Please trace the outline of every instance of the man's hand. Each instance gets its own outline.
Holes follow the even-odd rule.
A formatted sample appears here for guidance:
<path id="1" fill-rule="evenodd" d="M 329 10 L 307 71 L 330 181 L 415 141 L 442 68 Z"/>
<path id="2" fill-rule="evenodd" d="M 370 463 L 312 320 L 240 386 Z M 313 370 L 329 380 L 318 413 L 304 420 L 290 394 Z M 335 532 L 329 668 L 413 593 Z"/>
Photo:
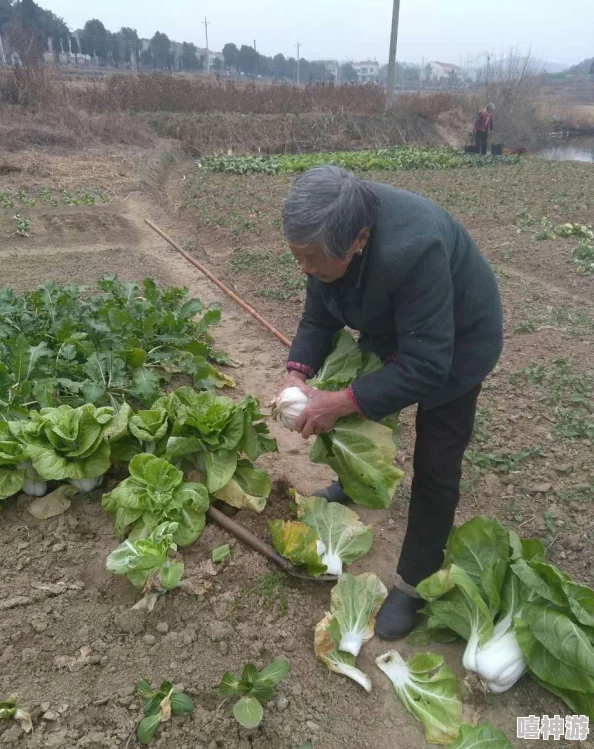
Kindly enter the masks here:
<path id="1" fill-rule="evenodd" d="M 346 390 L 335 392 L 321 391 L 305 386 L 300 387 L 310 398 L 309 404 L 295 423 L 295 430 L 300 431 L 303 438 L 307 439 L 313 434 L 319 434 L 330 430 L 339 418 L 355 413 L 357 410 L 353 401 Z"/>
<path id="2" fill-rule="evenodd" d="M 308 378 L 306 374 L 295 370 L 291 370 L 286 374 L 285 378 L 281 387 L 281 392 L 285 389 L 291 387 L 297 387 L 303 389 Z"/>

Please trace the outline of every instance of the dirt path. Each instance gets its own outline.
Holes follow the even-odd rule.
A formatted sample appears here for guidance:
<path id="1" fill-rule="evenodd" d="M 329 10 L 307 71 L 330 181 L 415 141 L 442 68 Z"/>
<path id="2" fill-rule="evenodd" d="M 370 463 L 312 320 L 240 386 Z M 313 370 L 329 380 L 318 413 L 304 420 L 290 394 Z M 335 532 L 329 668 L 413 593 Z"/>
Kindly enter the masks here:
<path id="1" fill-rule="evenodd" d="M 14 728 L 0 727 L 0 742 L 7 746 L 76 748 L 126 747 L 140 713 L 134 687 L 142 675 L 154 682 L 167 678 L 183 683 L 198 704 L 194 714 L 165 725 L 155 746 L 179 749 L 292 749 L 310 739 L 316 749 L 417 749 L 425 745 L 420 727 L 394 696 L 391 686 L 373 664 L 376 656 L 390 648 L 374 638 L 360 656 L 360 667 L 372 676 L 375 691 L 369 696 L 349 680 L 328 673 L 315 659 L 312 650 L 313 625 L 324 615 L 329 590 L 324 586 L 291 581 L 268 566 L 259 556 L 234 544 L 231 564 L 215 575 L 206 574 L 206 595 L 196 598 L 177 593 L 168 595 L 149 616 L 129 610 L 136 597 L 131 585 L 105 571 L 105 557 L 116 544 L 110 520 L 101 512 L 100 503 L 77 500 L 65 516 L 39 523 L 26 512 L 27 499 L 8 502 L 0 529 L 2 600 L 21 598 L 3 611 L 0 627 L 0 686 L 3 694 L 17 691 L 40 723 L 29 740 Z M 152 277 L 166 285 L 185 285 L 205 302 L 222 302 L 225 314 L 216 334 L 217 345 L 239 360 L 237 396 L 250 392 L 266 403 L 276 392 L 286 356 L 284 347 L 235 306 L 143 223 L 147 215 L 176 235 L 175 219 L 144 195 L 135 192 L 112 206 L 35 212 L 36 224 L 45 228 L 25 247 L 16 237 L 0 250 L 0 285 L 27 290 L 47 279 L 90 285 L 105 274 L 117 273 L 123 281 Z M 291 659 L 291 674 L 268 709 L 262 728 L 251 734 L 238 728 L 214 687 L 224 670 L 238 671 L 250 658 L 262 666 L 278 655 Z M 263 461 L 278 485 L 262 517 L 243 514 L 240 520 L 265 537 L 267 519 L 288 515 L 283 483 L 305 492 L 328 481 L 329 471 L 309 462 L 303 440 L 272 424 L 279 441 L 279 454 Z M 517 715 L 563 712 L 557 702 L 525 678 L 514 690 L 501 696 L 485 695 L 475 686 L 474 700 L 484 722 L 491 722 L 514 740 Z M 406 484 L 390 511 L 360 511 L 365 521 L 374 523 L 375 541 L 373 552 L 354 567 L 354 571 L 373 570 L 390 585 L 406 520 Z M 187 576 L 204 575 L 211 548 L 229 540 L 216 527 L 208 527 L 199 543 L 184 552 Z M 462 676 L 461 645 L 433 648 L 445 654 L 451 667 Z M 410 465 L 410 433 L 405 437 L 401 460 L 406 470 Z M 413 650 L 405 641 L 396 645 L 405 657 Z M 465 505 L 460 514 L 476 515 L 476 507 Z M 192 239 L 186 230 L 180 232 L 179 240 Z"/>

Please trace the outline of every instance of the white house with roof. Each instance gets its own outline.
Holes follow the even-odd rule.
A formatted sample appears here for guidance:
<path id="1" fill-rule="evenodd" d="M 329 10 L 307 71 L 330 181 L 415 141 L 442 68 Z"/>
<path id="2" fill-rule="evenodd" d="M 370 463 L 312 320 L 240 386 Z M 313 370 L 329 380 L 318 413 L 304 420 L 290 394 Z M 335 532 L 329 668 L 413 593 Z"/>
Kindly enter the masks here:
<path id="1" fill-rule="evenodd" d="M 462 68 L 455 64 L 436 61 L 431 61 L 426 65 L 425 72 L 425 77 L 435 81 L 441 81 L 455 79 L 461 80 L 465 75 Z"/>
<path id="2" fill-rule="evenodd" d="M 358 81 L 361 83 L 377 82 L 379 78 L 379 63 L 375 60 L 365 60 L 367 61 L 353 62 L 351 63 L 358 75 Z"/>

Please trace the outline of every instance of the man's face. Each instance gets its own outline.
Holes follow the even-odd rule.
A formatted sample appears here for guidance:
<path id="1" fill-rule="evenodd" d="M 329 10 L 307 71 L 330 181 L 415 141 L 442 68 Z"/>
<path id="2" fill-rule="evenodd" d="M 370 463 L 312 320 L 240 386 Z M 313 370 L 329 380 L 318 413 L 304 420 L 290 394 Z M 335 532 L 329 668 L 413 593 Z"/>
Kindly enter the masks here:
<path id="1" fill-rule="evenodd" d="M 305 274 L 313 276 L 324 283 L 330 283 L 343 277 L 354 255 L 362 251 L 367 243 L 370 235 L 369 229 L 364 228 L 349 249 L 346 257 L 341 260 L 331 259 L 326 256 L 322 247 L 316 244 L 300 245 L 289 244 L 290 250 Z"/>

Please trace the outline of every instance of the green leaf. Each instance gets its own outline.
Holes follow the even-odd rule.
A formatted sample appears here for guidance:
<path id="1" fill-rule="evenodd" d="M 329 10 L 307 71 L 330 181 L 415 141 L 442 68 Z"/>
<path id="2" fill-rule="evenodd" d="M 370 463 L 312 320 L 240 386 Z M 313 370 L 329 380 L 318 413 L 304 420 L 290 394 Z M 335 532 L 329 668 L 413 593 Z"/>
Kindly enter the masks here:
<path id="1" fill-rule="evenodd" d="M 494 612 L 499 611 L 501 591 L 508 565 L 509 549 L 508 535 L 497 519 L 482 516 L 474 518 L 451 531 L 447 544 L 444 562 L 445 566 L 454 564 L 465 570 L 480 590 L 484 591 L 486 601 Z"/>
<path id="2" fill-rule="evenodd" d="M 503 732 L 488 725 L 478 725 L 474 727 L 467 724 L 463 724 L 460 729 L 460 734 L 458 739 L 448 746 L 448 749 L 514 749 L 514 745 L 511 743 Z"/>
<path id="3" fill-rule="evenodd" d="M 13 466 L 0 466 L 0 500 L 4 499 L 18 493 L 22 490 L 25 476 L 25 470 L 20 470 Z"/>
<path id="4" fill-rule="evenodd" d="M 554 656 L 567 665 L 576 669 L 594 679 L 594 646 L 584 631 L 568 617 L 550 607 L 539 606 L 528 602 L 522 608 L 522 619 L 527 622 L 534 637 Z"/>
<path id="5" fill-rule="evenodd" d="M 203 311 L 204 306 L 199 299 L 191 299 L 182 305 L 179 311 L 178 315 L 180 319 L 185 320 L 193 317 Z"/>
<path id="6" fill-rule="evenodd" d="M 312 386 L 322 390 L 339 390 L 349 385 L 357 376 L 363 365 L 362 355 L 359 347 L 351 334 L 343 330 L 335 337 L 333 351 L 326 359 L 316 378 L 310 382 Z"/>
<path id="7" fill-rule="evenodd" d="M 376 616 L 388 593 L 386 588 L 378 577 L 372 573 L 364 573 L 356 576 L 349 573 L 342 574 L 331 592 L 331 611 L 334 616 L 340 630 L 341 636 L 338 648 L 342 651 L 357 656 L 362 646 L 373 637 Z"/>
<path id="8" fill-rule="evenodd" d="M 171 703 L 172 712 L 177 715 L 193 712 L 194 708 L 194 704 L 190 697 L 184 692 L 174 692 L 171 695 L 170 699 Z"/>
<path id="9" fill-rule="evenodd" d="M 256 679 L 258 675 L 258 670 L 254 664 L 249 663 L 244 666 L 242 673 L 241 681 L 250 686 L 254 684 Z"/>
<path id="10" fill-rule="evenodd" d="M 220 546 L 213 549 L 211 557 L 213 562 L 217 564 L 221 563 L 225 560 L 230 556 L 231 552 L 230 546 L 227 544 L 225 544 Z"/>
<path id="11" fill-rule="evenodd" d="M 264 508 L 272 487 L 272 482 L 267 472 L 263 469 L 256 469 L 248 460 L 238 460 L 237 468 L 231 480 L 221 489 L 215 492 L 215 497 L 236 508 L 248 508 L 260 513 Z"/>
<path id="12" fill-rule="evenodd" d="M 206 485 L 210 493 L 215 493 L 225 487 L 233 477 L 237 467 L 237 452 L 234 450 L 219 450 L 216 452 L 207 452 L 204 456 L 206 479 Z"/>
<path id="13" fill-rule="evenodd" d="M 226 671 L 223 675 L 219 684 L 219 691 L 226 697 L 233 696 L 240 693 L 240 680 L 231 673 Z"/>
<path id="14" fill-rule="evenodd" d="M 527 562 L 523 559 L 519 559 L 510 566 L 512 570 L 530 593 L 537 595 L 558 606 L 565 607 L 568 603 L 567 596 L 564 590 L 564 586 L 570 579 L 553 566 L 543 562 Z"/>
<path id="15" fill-rule="evenodd" d="M 533 677 L 537 683 L 558 697 L 567 704 L 573 714 L 580 715 L 587 715 L 592 720 L 594 720 L 594 694 L 582 692 L 570 689 L 564 689 L 543 681 L 533 674 Z"/>
<path id="16" fill-rule="evenodd" d="M 318 552 L 319 537 L 311 527 L 303 523 L 292 521 L 273 520 L 268 523 L 274 548 L 283 556 L 298 566 L 305 565 L 310 576 L 317 576 L 326 572 L 327 568 L 323 563 Z"/>
<path id="17" fill-rule="evenodd" d="M 138 692 L 141 699 L 145 701 L 151 699 L 155 694 L 150 683 L 144 678 L 139 681 L 138 688 Z"/>
<path id="18" fill-rule="evenodd" d="M 585 585 L 579 584 L 567 580 L 563 585 L 564 592 L 568 599 L 570 609 L 576 619 L 582 624 L 587 626 L 594 627 L 594 590 Z"/>
<path id="19" fill-rule="evenodd" d="M 129 423 L 129 428 L 132 435 L 142 442 L 150 443 L 156 442 L 166 436 L 168 428 L 168 419 L 166 410 L 162 408 L 158 409 L 139 411 L 130 418 Z"/>
<path id="20" fill-rule="evenodd" d="M 133 371 L 132 380 L 132 385 L 130 389 L 131 394 L 137 398 L 143 403 L 150 404 L 157 398 L 160 393 L 160 380 L 155 371 L 146 367 L 142 367 Z"/>
<path id="21" fill-rule="evenodd" d="M 158 714 L 150 715 L 141 720 L 137 728 L 137 737 L 140 743 L 147 744 L 151 741 L 162 719 L 160 711 Z"/>
<path id="22" fill-rule="evenodd" d="M 173 562 L 167 561 L 159 568 L 161 587 L 166 590 L 171 590 L 177 587 L 179 584 L 183 575 L 184 570 L 184 566 L 183 562 Z"/>
<path id="23" fill-rule="evenodd" d="M 534 635 L 531 630 L 531 626 L 525 621 L 521 619 L 515 619 L 514 627 L 518 643 L 533 674 L 544 682 L 558 688 L 580 691 L 592 694 L 594 690 L 594 678 L 580 669 L 565 663 L 543 645 Z"/>
<path id="24" fill-rule="evenodd" d="M 397 695 L 410 713 L 425 726 L 426 740 L 430 743 L 448 744 L 458 737 L 463 721 L 462 704 L 460 698 L 460 684 L 458 678 L 445 664 L 442 656 L 432 652 L 416 654 L 406 663 L 397 651 L 393 650 L 376 659 L 376 663 L 392 682 Z"/>
<path id="25" fill-rule="evenodd" d="M 261 704 L 255 698 L 248 696 L 244 696 L 234 705 L 233 714 L 236 719 L 244 728 L 249 729 L 257 727 L 260 723 L 263 717 L 263 709 Z"/>
<path id="26" fill-rule="evenodd" d="M 341 504 L 317 497 L 303 497 L 291 489 L 291 495 L 297 506 L 298 519 L 312 528 L 325 547 L 321 555 L 322 563 L 326 565 L 329 573 L 338 575 L 342 574 L 343 564 L 350 564 L 362 557 L 370 550 L 373 543 L 373 534 L 370 526 L 364 526 L 361 522 L 357 513 Z"/>
<path id="27" fill-rule="evenodd" d="M 397 487 L 402 479 L 403 473 L 392 464 L 396 454 L 391 430 L 377 423 L 366 421 L 358 416 L 350 416 L 339 420 L 333 429 L 325 434 L 318 436 L 310 452 L 310 459 L 315 463 L 325 463 L 331 467 L 338 476 L 346 494 L 356 503 L 372 509 L 385 508 L 389 507 Z"/>
<path id="28" fill-rule="evenodd" d="M 256 683 L 264 682 L 270 686 L 274 687 L 286 678 L 289 672 L 290 664 L 286 659 L 275 659 L 270 665 L 261 670 L 256 679 Z"/>

